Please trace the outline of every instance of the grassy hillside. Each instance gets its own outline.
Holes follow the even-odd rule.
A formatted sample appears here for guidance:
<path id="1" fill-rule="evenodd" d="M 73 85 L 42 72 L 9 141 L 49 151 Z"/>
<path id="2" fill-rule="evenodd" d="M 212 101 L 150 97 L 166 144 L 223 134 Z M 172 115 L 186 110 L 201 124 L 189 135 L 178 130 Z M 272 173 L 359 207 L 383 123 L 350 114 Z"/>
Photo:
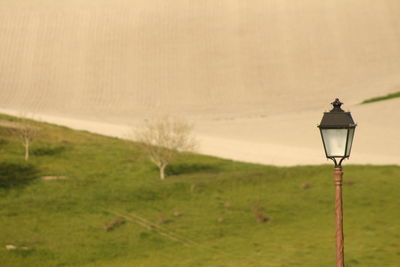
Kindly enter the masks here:
<path id="1" fill-rule="evenodd" d="M 381 101 L 387 100 L 400 97 L 400 90 L 399 92 L 391 93 L 384 96 L 381 96 L 368 99 L 363 101 L 361 104 L 366 104 Z"/>
<path id="2" fill-rule="evenodd" d="M 282 168 L 242 163 L 198 155 L 183 155 L 169 169 L 169 178 L 164 181 L 159 181 L 157 169 L 148 163 L 136 145 L 130 142 L 40 123 L 41 131 L 39 139 L 32 145 L 32 156 L 28 164 L 23 161 L 23 148 L 15 137 L 9 135 L 5 127 L 0 127 L 0 266 L 225 266 L 333 266 L 335 257 L 334 224 L 334 190 L 331 165 Z M 346 163 L 344 192 L 345 240 L 346 266 L 397 266 L 400 261 L 400 219 L 399 206 L 400 166 L 353 166 Z M 62 180 L 42 180 L 42 176 L 64 176 Z M 5 245 L 15 245 L 16 249 L 6 250 Z M 7 116 L 1 116 L 0 120 L 14 120 Z"/>

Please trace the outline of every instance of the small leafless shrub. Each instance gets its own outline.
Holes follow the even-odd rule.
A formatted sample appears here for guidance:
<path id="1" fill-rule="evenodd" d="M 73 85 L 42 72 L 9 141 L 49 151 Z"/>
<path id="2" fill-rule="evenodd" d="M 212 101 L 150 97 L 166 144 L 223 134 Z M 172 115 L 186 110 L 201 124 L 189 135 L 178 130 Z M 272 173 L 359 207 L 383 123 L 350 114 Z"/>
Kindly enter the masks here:
<path id="1" fill-rule="evenodd" d="M 193 193 L 197 191 L 198 189 L 197 185 L 196 184 L 192 184 L 190 187 L 190 192 Z"/>
<path id="2" fill-rule="evenodd" d="M 168 224 L 172 222 L 172 220 L 166 216 L 162 214 L 163 215 L 160 215 L 158 220 L 159 224 Z"/>
<path id="3" fill-rule="evenodd" d="M 305 183 L 300 187 L 305 190 L 310 188 L 312 186 L 308 183 Z"/>
<path id="4" fill-rule="evenodd" d="M 231 208 L 232 206 L 232 205 L 231 201 L 227 201 L 224 203 L 224 207 L 227 208 Z"/>
<path id="5" fill-rule="evenodd" d="M 354 181 L 352 180 L 344 180 L 343 183 L 344 184 L 350 185 L 354 185 Z"/>
<path id="6" fill-rule="evenodd" d="M 270 218 L 268 218 L 264 210 L 264 208 L 257 204 L 252 207 L 252 210 L 256 218 L 257 222 L 262 223 L 264 223 L 270 221 Z"/>
<path id="7" fill-rule="evenodd" d="M 40 128 L 34 125 L 30 122 L 26 120 L 20 120 L 14 124 L 14 126 L 9 128 L 11 134 L 18 138 L 21 142 L 24 148 L 25 152 L 25 161 L 29 161 L 30 151 L 30 147 L 33 141 L 37 138 Z"/>
<path id="8" fill-rule="evenodd" d="M 111 231 L 120 226 L 124 224 L 125 222 L 124 218 L 118 217 L 110 222 L 104 224 L 104 228 L 107 232 Z"/>

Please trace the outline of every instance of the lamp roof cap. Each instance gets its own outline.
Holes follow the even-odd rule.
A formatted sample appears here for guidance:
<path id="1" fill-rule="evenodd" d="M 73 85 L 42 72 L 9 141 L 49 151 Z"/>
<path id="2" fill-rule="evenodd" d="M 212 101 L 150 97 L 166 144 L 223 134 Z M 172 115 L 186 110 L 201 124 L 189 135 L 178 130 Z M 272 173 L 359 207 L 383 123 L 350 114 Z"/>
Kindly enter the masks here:
<path id="1" fill-rule="evenodd" d="M 353 120 L 350 112 L 345 112 L 345 111 L 341 109 L 341 105 L 343 104 L 337 97 L 334 102 L 330 103 L 333 105 L 333 109 L 328 112 L 324 112 L 324 114 L 320 124 L 318 127 L 322 129 L 342 129 L 355 128 L 356 126 L 355 122 Z"/>

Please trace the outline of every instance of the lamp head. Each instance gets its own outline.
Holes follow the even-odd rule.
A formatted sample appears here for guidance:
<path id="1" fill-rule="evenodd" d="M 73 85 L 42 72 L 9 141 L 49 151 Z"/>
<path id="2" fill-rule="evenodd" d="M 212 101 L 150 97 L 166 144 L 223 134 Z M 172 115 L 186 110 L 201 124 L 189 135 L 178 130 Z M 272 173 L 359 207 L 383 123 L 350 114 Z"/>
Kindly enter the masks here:
<path id="1" fill-rule="evenodd" d="M 341 158 L 340 163 L 344 158 L 349 158 L 351 150 L 354 133 L 356 125 L 354 122 L 350 112 L 346 112 L 340 108 L 343 103 L 342 103 L 337 97 L 334 102 L 330 103 L 333 105 L 333 109 L 328 112 L 325 112 L 322 118 L 321 122 L 318 126 L 320 130 L 325 152 L 327 158 L 334 160 L 336 164 L 336 158 Z"/>

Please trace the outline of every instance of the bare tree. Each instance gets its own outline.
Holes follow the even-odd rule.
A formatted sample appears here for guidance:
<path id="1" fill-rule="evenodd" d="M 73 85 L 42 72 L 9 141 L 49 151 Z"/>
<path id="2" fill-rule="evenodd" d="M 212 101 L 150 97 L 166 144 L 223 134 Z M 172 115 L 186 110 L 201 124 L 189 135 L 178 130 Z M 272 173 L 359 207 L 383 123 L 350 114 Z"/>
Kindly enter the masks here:
<path id="1" fill-rule="evenodd" d="M 26 162 L 29 158 L 29 151 L 31 143 L 33 142 L 36 137 L 38 132 L 38 128 L 37 128 L 26 123 L 25 123 L 20 130 L 20 135 L 23 145 L 25 149 L 25 160 Z"/>
<path id="2" fill-rule="evenodd" d="M 149 158 L 160 170 L 160 177 L 163 181 L 165 178 L 165 169 L 176 156 L 182 151 L 194 151 L 196 146 L 196 141 L 192 135 L 192 125 L 183 120 L 179 120 L 168 117 L 161 118 L 163 119 L 151 120 L 144 124 L 143 128 L 136 132 L 136 140 L 139 141 L 143 147 Z"/>
<path id="3" fill-rule="evenodd" d="M 34 141 L 38 134 L 39 128 L 35 126 L 32 125 L 29 121 L 25 120 L 20 120 L 20 121 L 10 128 L 13 135 L 19 138 L 25 150 L 25 161 L 28 161 L 29 157 L 30 147 L 31 143 Z"/>

